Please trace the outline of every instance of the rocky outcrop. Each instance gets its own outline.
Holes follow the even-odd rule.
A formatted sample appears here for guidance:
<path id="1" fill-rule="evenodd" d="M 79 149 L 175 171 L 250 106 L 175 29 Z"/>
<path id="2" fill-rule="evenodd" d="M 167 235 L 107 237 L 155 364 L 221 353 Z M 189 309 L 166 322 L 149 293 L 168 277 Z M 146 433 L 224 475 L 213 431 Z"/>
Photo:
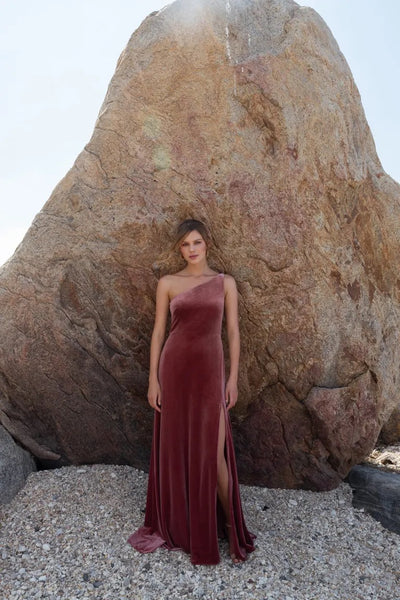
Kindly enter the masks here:
<path id="1" fill-rule="evenodd" d="M 385 527 L 390 530 L 400 534 L 400 474 L 386 472 L 374 467 L 366 465 L 357 465 L 350 470 L 347 479 L 348 482 L 353 489 L 353 506 L 357 508 L 363 508 L 368 512 Z"/>
<path id="2" fill-rule="evenodd" d="M 215 269 L 234 274 L 239 286 L 242 342 L 239 403 L 232 415 L 241 481 L 279 487 L 332 488 L 371 450 L 398 397 L 400 371 L 399 336 L 399 186 L 382 171 L 351 73 L 330 32 L 317 13 L 288 0 L 180 0 L 144 20 L 122 53 L 95 126 L 94 135 L 34 221 L 18 250 L 0 272 L 0 418 L 4 426 L 46 465 L 91 462 L 129 463 L 146 469 L 149 457 L 152 415 L 146 401 L 150 335 L 154 312 L 154 292 L 158 275 L 178 267 L 177 258 L 167 256 L 172 231 L 180 219 L 193 216 L 207 221 L 215 236 L 210 258 Z"/>
<path id="3" fill-rule="evenodd" d="M 32 456 L 25 450 L 16 444 L 13 439 L 4 428 L 0 425 L 0 504 L 9 503 L 12 499 L 25 484 L 26 478 L 31 472 L 36 471 L 36 465 Z"/>

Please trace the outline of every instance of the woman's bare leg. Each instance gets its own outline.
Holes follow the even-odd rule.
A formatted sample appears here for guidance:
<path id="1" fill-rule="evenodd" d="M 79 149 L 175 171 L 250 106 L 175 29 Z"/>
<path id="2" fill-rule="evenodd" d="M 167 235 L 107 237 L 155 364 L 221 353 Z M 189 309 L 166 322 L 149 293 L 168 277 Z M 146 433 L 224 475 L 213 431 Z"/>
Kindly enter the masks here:
<path id="1" fill-rule="evenodd" d="M 217 464 L 218 464 L 217 471 L 217 486 L 218 496 L 225 514 L 227 524 L 230 524 L 230 522 L 228 488 L 228 470 L 224 452 L 225 446 L 225 416 L 222 406 L 221 409 L 219 423 L 218 441 Z"/>
<path id="2" fill-rule="evenodd" d="M 227 465 L 224 452 L 225 448 L 225 416 L 223 408 L 221 408 L 219 423 L 218 441 L 217 460 L 217 489 L 218 497 L 222 506 L 225 516 L 229 539 L 230 553 L 231 557 L 234 562 L 241 562 L 237 558 L 232 547 L 231 538 L 230 505 L 229 507 L 229 478 Z"/>

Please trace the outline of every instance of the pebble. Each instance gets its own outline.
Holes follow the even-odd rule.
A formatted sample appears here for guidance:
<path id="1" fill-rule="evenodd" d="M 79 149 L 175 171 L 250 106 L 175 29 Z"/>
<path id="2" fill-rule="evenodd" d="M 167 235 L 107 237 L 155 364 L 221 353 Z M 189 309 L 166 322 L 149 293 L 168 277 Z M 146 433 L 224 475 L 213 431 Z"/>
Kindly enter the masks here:
<path id="1" fill-rule="evenodd" d="M 143 510 L 146 501 L 147 475 L 143 472 L 124 465 L 87 465 L 79 468 L 73 466 L 30 473 L 25 486 L 9 504 L 0 506 L 0 537 L 1 559 L 0 600 L 121 600 L 242 600 L 378 600 L 400 600 L 400 536 L 385 529 L 366 512 L 353 508 L 351 488 L 345 483 L 329 493 L 241 486 L 242 502 L 248 528 L 257 534 L 256 549 L 243 564 L 233 565 L 228 556 L 226 541 L 220 541 L 221 563 L 215 566 L 193 566 L 185 552 L 161 550 L 143 556 L 128 545 L 126 539 L 143 521 Z"/>

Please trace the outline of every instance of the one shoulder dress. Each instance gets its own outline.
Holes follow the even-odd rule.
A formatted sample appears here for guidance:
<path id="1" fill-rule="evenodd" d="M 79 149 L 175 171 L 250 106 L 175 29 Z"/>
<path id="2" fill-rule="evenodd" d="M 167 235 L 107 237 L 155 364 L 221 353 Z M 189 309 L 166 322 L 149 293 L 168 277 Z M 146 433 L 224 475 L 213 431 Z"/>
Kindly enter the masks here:
<path id="1" fill-rule="evenodd" d="M 220 560 L 218 537 L 224 537 L 226 518 L 217 495 L 217 449 L 219 422 L 222 407 L 225 417 L 225 456 L 228 468 L 230 520 L 234 554 L 243 561 L 254 548 L 254 535 L 247 530 L 242 511 L 230 420 L 225 401 L 225 373 L 221 329 L 224 310 L 224 273 L 219 273 L 205 282 L 178 294 L 170 301 L 171 323 L 170 332 L 161 352 L 158 371 L 161 390 L 161 413 L 155 411 L 151 457 L 144 525 L 129 537 L 128 542 L 140 552 L 151 552 L 161 546 L 170 549 L 182 549 L 189 553 L 193 564 L 217 564 Z"/>

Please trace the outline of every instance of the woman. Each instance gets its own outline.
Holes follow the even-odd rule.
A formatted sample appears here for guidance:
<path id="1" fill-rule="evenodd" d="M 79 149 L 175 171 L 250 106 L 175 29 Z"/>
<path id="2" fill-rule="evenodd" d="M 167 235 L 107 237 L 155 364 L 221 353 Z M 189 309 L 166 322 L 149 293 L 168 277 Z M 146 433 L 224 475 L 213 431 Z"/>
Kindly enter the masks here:
<path id="1" fill-rule="evenodd" d="M 207 250 L 210 244 L 210 237 L 204 223 L 190 218 L 179 225 L 175 246 L 187 264 L 180 272 L 160 278 L 157 289 L 155 322 L 151 343 L 148 400 L 155 413 L 152 451 L 144 526 L 129 537 L 129 543 L 140 552 L 151 552 L 161 545 L 170 549 L 182 549 L 191 554 L 192 564 L 217 564 L 220 560 L 217 535 L 228 535 L 229 549 L 233 563 L 242 562 L 253 549 L 254 536 L 248 532 L 243 519 L 228 410 L 236 404 L 238 394 L 237 387 L 240 342 L 239 335 L 236 283 L 233 277 L 212 271 L 207 262 Z M 230 360 L 230 373 L 225 385 L 221 327 L 225 308 Z M 163 346 L 169 309 L 171 313 L 171 327 L 165 346 Z"/>

